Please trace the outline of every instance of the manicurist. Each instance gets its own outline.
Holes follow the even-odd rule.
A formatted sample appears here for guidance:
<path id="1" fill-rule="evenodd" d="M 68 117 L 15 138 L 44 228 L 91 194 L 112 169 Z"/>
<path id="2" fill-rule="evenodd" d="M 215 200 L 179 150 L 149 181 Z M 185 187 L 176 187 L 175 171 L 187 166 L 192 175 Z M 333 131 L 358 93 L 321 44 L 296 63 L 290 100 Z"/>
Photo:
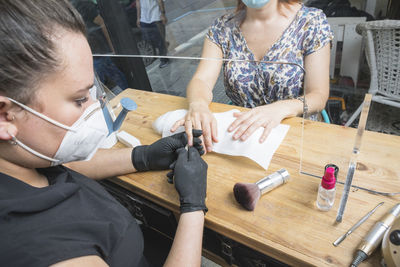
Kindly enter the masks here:
<path id="1" fill-rule="evenodd" d="M 148 266 L 143 254 L 144 245 L 142 233 L 135 220 L 126 209 L 93 180 L 138 171 L 165 170 L 174 162 L 175 186 L 179 194 L 181 215 L 173 244 L 165 266 L 200 266 L 204 215 L 207 210 L 205 203 L 207 166 L 200 156 L 203 152 L 197 135 L 197 145 L 186 150 L 187 138 L 184 133 L 161 139 L 150 145 L 116 150 L 97 150 L 108 133 L 99 101 L 90 97 L 95 94 L 92 56 L 85 34 L 85 28 L 79 13 L 65 0 L 0 0 L 0 266 Z"/>

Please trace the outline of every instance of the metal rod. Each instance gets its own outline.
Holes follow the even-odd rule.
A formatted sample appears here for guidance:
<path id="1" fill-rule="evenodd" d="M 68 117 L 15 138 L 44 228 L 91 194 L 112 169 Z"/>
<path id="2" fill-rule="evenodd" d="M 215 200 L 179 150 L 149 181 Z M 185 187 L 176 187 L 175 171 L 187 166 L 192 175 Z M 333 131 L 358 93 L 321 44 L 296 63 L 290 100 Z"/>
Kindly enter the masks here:
<path id="1" fill-rule="evenodd" d="M 304 68 L 304 67 L 299 64 L 294 62 L 278 61 L 271 61 L 257 60 L 237 59 L 231 58 L 233 59 L 226 58 L 200 57 L 178 56 L 162 56 L 156 55 L 158 56 L 150 55 L 144 55 L 122 54 L 93 54 L 93 57 L 112 57 L 133 58 L 154 58 L 173 59 L 194 60 L 211 60 L 216 61 L 231 62 L 229 61 L 236 62 L 252 62 L 256 63 L 273 64 L 282 64 L 293 65 L 299 67 L 305 74 L 306 72 Z"/>
<path id="2" fill-rule="evenodd" d="M 341 236 L 335 241 L 333 243 L 334 246 L 338 246 L 344 239 L 354 231 L 371 216 L 377 209 L 379 207 L 385 203 L 383 202 L 381 202 L 374 208 L 370 211 L 357 222 L 343 235 Z"/>

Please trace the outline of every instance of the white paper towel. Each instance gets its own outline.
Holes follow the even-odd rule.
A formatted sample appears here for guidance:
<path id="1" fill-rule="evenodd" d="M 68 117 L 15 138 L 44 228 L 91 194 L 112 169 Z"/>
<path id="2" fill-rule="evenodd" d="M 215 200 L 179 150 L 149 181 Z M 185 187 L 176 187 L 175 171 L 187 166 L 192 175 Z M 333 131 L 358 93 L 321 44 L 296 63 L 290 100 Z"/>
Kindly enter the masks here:
<path id="1" fill-rule="evenodd" d="M 264 128 L 261 127 L 254 132 L 246 141 L 234 140 L 232 137 L 235 131 L 231 132 L 227 132 L 228 128 L 236 119 L 233 115 L 233 113 L 241 111 L 234 109 L 221 113 L 213 113 L 217 121 L 218 129 L 218 138 L 219 142 L 213 144 L 213 151 L 218 153 L 235 156 L 244 156 L 254 161 L 267 170 L 271 159 L 273 155 L 285 137 L 286 134 L 290 127 L 289 125 L 281 124 L 271 130 L 269 135 L 264 143 L 259 143 L 259 140 L 263 132 Z M 153 124 L 153 129 L 164 137 L 177 133 L 182 132 L 185 130 L 183 126 L 178 128 L 176 132 L 172 133 L 170 129 L 176 121 L 186 116 L 187 110 L 182 109 L 168 112 L 159 117 Z"/>

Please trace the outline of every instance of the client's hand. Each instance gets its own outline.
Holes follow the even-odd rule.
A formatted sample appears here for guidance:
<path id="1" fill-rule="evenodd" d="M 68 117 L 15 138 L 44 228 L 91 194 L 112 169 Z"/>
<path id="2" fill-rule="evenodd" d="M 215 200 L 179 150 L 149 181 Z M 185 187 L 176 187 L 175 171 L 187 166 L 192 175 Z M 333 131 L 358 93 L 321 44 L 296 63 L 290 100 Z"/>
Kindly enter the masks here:
<path id="1" fill-rule="evenodd" d="M 169 169 L 170 165 L 176 161 L 177 157 L 176 151 L 180 148 L 184 148 L 187 144 L 188 139 L 187 134 L 183 132 L 168 137 L 162 138 L 150 145 L 146 145 L 138 146 L 133 149 L 131 158 L 133 165 L 137 171 L 160 170 L 164 170 Z M 204 151 L 199 137 L 201 136 L 202 132 L 201 130 L 193 130 L 193 145 L 198 151 L 201 155 L 204 154 Z"/>
<path id="2" fill-rule="evenodd" d="M 198 103 L 192 103 L 185 117 L 179 120 L 172 126 L 171 131 L 172 132 L 176 131 L 177 128 L 184 125 L 186 132 L 188 136 L 188 142 L 189 146 L 192 146 L 192 140 L 193 138 L 191 133 L 193 128 L 196 129 L 201 129 L 203 133 L 202 140 L 203 145 L 204 143 L 205 152 L 211 152 L 212 148 L 213 142 L 218 142 L 217 135 L 218 137 L 217 128 L 217 122 L 214 116 L 211 112 L 208 107 L 205 103 L 200 102 Z"/>
<path id="3" fill-rule="evenodd" d="M 180 209 L 181 213 L 190 212 L 201 210 L 205 212 L 208 210 L 205 204 L 206 191 L 207 187 L 207 171 L 208 165 L 200 156 L 199 152 L 193 147 L 189 147 L 188 151 L 184 148 L 177 150 L 178 158 L 174 168 L 174 181 L 175 187 L 179 194 L 180 198 Z"/>
<path id="4" fill-rule="evenodd" d="M 261 106 L 252 109 L 246 112 L 235 113 L 233 114 L 237 119 L 228 127 L 228 132 L 236 131 L 233 136 L 233 139 L 237 140 L 238 139 L 245 141 L 249 137 L 260 127 L 264 128 L 263 132 L 259 140 L 260 144 L 264 142 L 273 128 L 280 124 L 280 123 L 285 117 L 284 112 L 280 106 L 281 105 L 276 105 L 277 103 Z"/>

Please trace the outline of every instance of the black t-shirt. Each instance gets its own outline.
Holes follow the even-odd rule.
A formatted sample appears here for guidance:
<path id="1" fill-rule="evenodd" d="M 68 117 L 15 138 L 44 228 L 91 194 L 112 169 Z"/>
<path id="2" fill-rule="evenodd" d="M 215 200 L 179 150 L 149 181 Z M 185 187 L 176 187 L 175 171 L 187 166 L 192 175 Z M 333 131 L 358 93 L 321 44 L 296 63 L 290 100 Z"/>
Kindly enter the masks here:
<path id="1" fill-rule="evenodd" d="M 0 173 L 0 266 L 47 266 L 68 259 L 90 255 L 98 255 L 111 266 L 141 266 L 146 265 L 143 255 L 143 238 L 141 230 L 129 212 L 110 195 L 96 182 L 80 174 L 62 166 L 37 170 L 48 178 L 50 186 L 43 188 L 35 188 L 21 181 L 4 174 Z"/>

